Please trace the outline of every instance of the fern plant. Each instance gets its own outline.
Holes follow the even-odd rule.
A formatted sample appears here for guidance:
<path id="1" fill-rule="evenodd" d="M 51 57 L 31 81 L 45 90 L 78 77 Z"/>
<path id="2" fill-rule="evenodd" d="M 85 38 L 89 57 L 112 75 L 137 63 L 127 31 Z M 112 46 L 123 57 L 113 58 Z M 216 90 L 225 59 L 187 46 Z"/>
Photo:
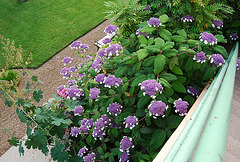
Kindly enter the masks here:
<path id="1" fill-rule="evenodd" d="M 127 36 L 128 36 L 132 33 L 136 32 L 137 28 L 137 26 L 135 26 L 149 17 L 145 17 L 151 12 L 147 10 L 145 10 L 146 6 L 139 4 L 139 0 L 118 0 L 113 2 L 111 1 L 105 2 L 105 6 L 108 7 L 108 10 L 104 13 L 108 13 L 107 14 L 106 18 L 111 19 L 112 22 L 119 27 L 120 31 L 119 31 L 122 35 Z"/>

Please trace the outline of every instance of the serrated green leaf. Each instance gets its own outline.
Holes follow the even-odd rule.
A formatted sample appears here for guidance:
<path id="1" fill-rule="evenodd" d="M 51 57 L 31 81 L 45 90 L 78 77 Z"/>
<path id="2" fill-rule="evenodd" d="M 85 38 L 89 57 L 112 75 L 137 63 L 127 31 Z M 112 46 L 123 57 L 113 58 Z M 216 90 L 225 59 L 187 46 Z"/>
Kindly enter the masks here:
<path id="1" fill-rule="evenodd" d="M 182 30 L 178 30 L 177 33 L 184 38 L 187 38 L 187 34 L 183 28 Z"/>
<path id="2" fill-rule="evenodd" d="M 173 42 L 167 41 L 169 42 L 167 42 L 162 46 L 161 47 L 162 51 L 164 52 L 166 50 L 170 49 L 174 47 L 175 43 Z"/>
<path id="3" fill-rule="evenodd" d="M 145 59 L 144 60 L 142 65 L 146 67 L 150 67 L 148 66 L 153 65 L 154 61 L 156 56 L 151 56 Z"/>
<path id="4" fill-rule="evenodd" d="M 87 71 L 88 69 L 88 67 L 84 66 L 86 67 L 81 68 L 79 72 L 77 73 L 81 74 Z"/>
<path id="5" fill-rule="evenodd" d="M 148 45 L 152 45 L 154 42 L 154 38 L 152 36 L 148 41 Z"/>
<path id="6" fill-rule="evenodd" d="M 143 108 L 150 100 L 151 99 L 149 95 L 147 95 L 139 99 L 138 103 L 137 104 L 138 109 L 139 108 Z"/>
<path id="7" fill-rule="evenodd" d="M 165 41 L 161 38 L 158 37 L 154 39 L 155 45 L 158 45 L 159 47 L 163 45 L 164 43 L 165 45 Z"/>
<path id="8" fill-rule="evenodd" d="M 68 157 L 68 155 L 67 151 L 62 151 L 65 149 L 65 145 L 60 143 L 61 142 L 57 141 L 56 140 L 55 147 L 54 146 L 51 150 L 51 156 L 53 159 L 54 160 L 61 162 L 67 161 Z"/>
<path id="9" fill-rule="evenodd" d="M 178 64 L 178 57 L 174 57 L 170 59 L 169 64 L 169 69 L 171 69 L 176 65 Z"/>
<path id="10" fill-rule="evenodd" d="M 200 44 L 202 42 L 195 40 L 189 39 L 187 42 L 188 46 L 189 45 L 195 46 Z"/>
<path id="11" fill-rule="evenodd" d="M 61 126 L 59 125 L 63 124 L 69 125 L 73 122 L 69 119 L 65 119 L 59 118 L 52 116 L 51 119 L 54 120 L 50 123 L 57 126 Z"/>
<path id="12" fill-rule="evenodd" d="M 139 35 L 138 38 L 140 44 L 147 45 L 148 41 L 144 35 Z"/>
<path id="13" fill-rule="evenodd" d="M 35 75 L 34 74 L 31 78 L 31 79 L 33 82 L 37 82 L 39 80 L 36 78 L 39 78 Z"/>
<path id="14" fill-rule="evenodd" d="M 189 57 L 186 63 L 185 67 L 185 71 L 188 71 L 192 70 L 193 66 L 193 58 L 191 57 Z"/>
<path id="15" fill-rule="evenodd" d="M 166 49 L 168 50 L 164 50 L 162 54 L 167 57 L 172 57 L 177 55 L 178 53 L 179 52 L 175 49 Z"/>
<path id="16" fill-rule="evenodd" d="M 137 62 L 138 60 L 138 58 L 130 58 L 125 62 L 123 63 L 126 64 L 133 64 Z"/>
<path id="17" fill-rule="evenodd" d="M 171 86 L 168 81 L 163 78 L 160 78 L 159 81 L 159 83 L 165 87 L 171 87 Z"/>
<path id="18" fill-rule="evenodd" d="M 100 147 L 98 148 L 98 152 L 100 155 L 104 155 L 104 152 L 102 147 Z"/>
<path id="19" fill-rule="evenodd" d="M 123 75 L 126 71 L 127 69 L 127 65 L 123 66 L 120 66 L 116 71 L 114 75 L 115 75 L 115 77 L 119 78 L 123 76 Z"/>
<path id="20" fill-rule="evenodd" d="M 169 41 L 170 41 L 172 36 L 171 32 L 167 31 L 169 30 L 163 29 L 159 31 L 159 34 L 164 40 Z"/>
<path id="21" fill-rule="evenodd" d="M 151 33 L 157 29 L 157 27 L 152 27 L 146 26 L 142 28 L 139 32 L 142 33 Z"/>
<path id="22" fill-rule="evenodd" d="M 216 67 L 212 67 L 208 68 L 203 77 L 203 80 L 206 80 L 212 78 L 216 70 Z"/>
<path id="23" fill-rule="evenodd" d="M 186 80 L 186 77 L 182 76 L 177 76 L 177 81 L 183 84 Z"/>
<path id="24" fill-rule="evenodd" d="M 148 52 L 153 53 L 159 53 L 160 51 L 160 47 L 157 45 L 148 45 L 150 46 L 146 46 L 145 48 Z"/>
<path id="25" fill-rule="evenodd" d="M 150 128 L 148 127 L 144 127 L 140 128 L 140 133 L 145 134 L 150 134 L 154 131 Z"/>
<path id="26" fill-rule="evenodd" d="M 139 59 L 140 60 L 141 60 L 147 57 L 148 55 L 148 53 L 146 49 L 140 49 L 140 50 L 136 52 Z"/>
<path id="27" fill-rule="evenodd" d="M 139 71 L 141 67 L 142 63 L 141 61 L 136 63 L 135 63 L 132 69 L 132 72 L 135 73 Z"/>
<path id="28" fill-rule="evenodd" d="M 43 91 L 39 90 L 35 90 L 33 93 L 33 97 L 36 102 L 39 103 L 40 101 L 43 97 L 42 93 L 43 95 Z"/>
<path id="29" fill-rule="evenodd" d="M 178 127 L 181 122 L 183 118 L 184 117 L 182 117 L 178 115 L 172 115 L 168 117 L 167 120 L 167 128 L 171 129 L 176 128 Z"/>
<path id="30" fill-rule="evenodd" d="M 169 17 L 165 14 L 161 16 L 160 15 L 159 19 L 161 22 L 162 23 L 166 23 L 169 19 Z"/>
<path id="31" fill-rule="evenodd" d="M 9 107 L 11 107 L 13 105 L 13 101 L 7 100 L 5 97 L 4 102 L 4 104 Z"/>
<path id="32" fill-rule="evenodd" d="M 175 66 L 171 69 L 170 69 L 172 72 L 179 75 L 183 75 L 183 73 L 181 69 L 177 66 Z"/>
<path id="33" fill-rule="evenodd" d="M 158 74 L 163 70 L 166 63 L 165 61 L 166 59 L 167 58 L 163 55 L 159 55 L 161 54 L 157 55 L 155 60 L 154 63 L 154 73 L 157 74 Z"/>
<path id="34" fill-rule="evenodd" d="M 177 80 L 177 77 L 174 75 L 170 73 L 162 73 L 164 74 L 160 74 L 159 77 L 159 78 L 163 78 L 167 80 L 169 82 Z"/>
<path id="35" fill-rule="evenodd" d="M 222 35 L 215 35 L 216 39 L 217 37 L 217 42 L 223 43 L 227 43 L 227 39 L 224 39 L 226 38 Z"/>
<path id="36" fill-rule="evenodd" d="M 213 50 L 221 54 L 222 54 L 222 55 L 226 60 L 228 58 L 228 54 L 225 48 L 219 45 L 214 45 L 213 48 Z"/>
<path id="37" fill-rule="evenodd" d="M 150 144 L 150 146 L 154 148 L 155 149 L 159 148 L 164 142 L 166 138 L 166 132 L 164 130 L 160 129 L 159 129 L 157 130 L 153 133 Z"/>
<path id="38" fill-rule="evenodd" d="M 18 108 L 16 108 L 16 112 L 18 116 L 18 117 L 22 123 L 25 123 L 26 122 L 26 118 L 24 114 L 20 109 L 20 112 Z"/>
<path id="39" fill-rule="evenodd" d="M 172 41 L 173 40 L 176 42 L 181 43 L 186 42 L 186 39 L 184 37 L 177 35 L 173 35 L 172 37 Z"/>
<path id="40" fill-rule="evenodd" d="M 172 86 L 175 91 L 182 93 L 186 93 L 186 91 L 185 87 L 182 85 L 183 84 L 177 81 L 173 81 L 175 82 L 172 82 Z"/>
<path id="41" fill-rule="evenodd" d="M 131 85 L 131 87 L 135 87 L 136 86 L 143 81 L 147 79 L 148 79 L 146 75 L 141 75 L 137 77 L 133 80 L 133 81 Z"/>

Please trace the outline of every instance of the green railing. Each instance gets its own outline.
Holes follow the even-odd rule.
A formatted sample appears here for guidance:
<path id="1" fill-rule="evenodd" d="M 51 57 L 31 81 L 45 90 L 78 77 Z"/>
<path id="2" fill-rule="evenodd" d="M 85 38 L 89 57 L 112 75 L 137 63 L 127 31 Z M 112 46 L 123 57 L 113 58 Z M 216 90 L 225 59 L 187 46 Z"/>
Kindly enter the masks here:
<path id="1" fill-rule="evenodd" d="M 190 161 L 201 162 L 214 162 L 225 161 L 225 157 L 227 141 L 229 123 L 231 111 L 235 77 L 236 69 L 236 63 L 238 54 L 239 46 L 238 41 L 235 46 L 232 50 L 228 59 L 217 75 L 214 80 L 209 87 L 196 108 L 189 118 L 187 122 L 183 127 L 180 133 L 174 132 L 178 133 L 172 138 L 177 138 L 174 140 L 170 139 L 174 142 L 167 142 L 163 148 L 154 161 L 157 162 L 161 161 L 170 162 L 186 162 Z"/>

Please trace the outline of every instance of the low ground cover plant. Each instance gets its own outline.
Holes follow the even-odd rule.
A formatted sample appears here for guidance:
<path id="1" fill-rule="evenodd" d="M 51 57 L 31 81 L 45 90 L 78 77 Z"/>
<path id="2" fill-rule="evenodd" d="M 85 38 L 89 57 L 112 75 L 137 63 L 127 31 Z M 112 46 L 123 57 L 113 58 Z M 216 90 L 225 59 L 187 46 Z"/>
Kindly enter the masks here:
<path id="1" fill-rule="evenodd" d="M 159 17 L 153 17 L 138 25 L 139 29 L 128 37 L 118 34 L 118 27 L 114 25 L 108 25 L 104 31 L 108 34 L 116 33 L 114 40 L 104 39 L 105 45 L 95 54 L 87 55 L 81 54 L 84 63 L 77 65 L 71 65 L 72 58 L 67 56 L 62 60 L 63 67 L 60 73 L 68 81 L 66 85 L 61 85 L 50 102 L 41 106 L 35 106 L 32 101 L 39 102 L 42 97 L 42 90 L 30 89 L 30 83 L 26 86 L 25 93 L 33 92 L 32 99 L 17 98 L 16 103 L 18 107 L 16 111 L 21 121 L 27 124 L 27 138 L 25 145 L 29 148 L 39 149 L 46 155 L 50 150 L 53 160 L 64 161 L 152 161 L 166 141 L 177 127 L 203 88 L 222 66 L 228 57 L 226 50 L 219 43 L 226 43 L 226 39 L 220 34 L 213 35 L 210 31 L 205 31 L 200 34 L 189 34 L 185 29 L 178 29 L 170 32 L 167 27 L 170 19 L 166 14 Z M 83 42 L 75 41 L 69 47 L 79 49 L 80 53 L 87 50 L 88 45 Z M 12 144 L 19 146 L 20 154 L 24 154 L 22 142 L 13 138 L 9 140 Z M 189 15 L 182 18 L 183 23 L 190 23 L 194 18 Z M 31 81 L 38 82 L 36 76 Z"/>

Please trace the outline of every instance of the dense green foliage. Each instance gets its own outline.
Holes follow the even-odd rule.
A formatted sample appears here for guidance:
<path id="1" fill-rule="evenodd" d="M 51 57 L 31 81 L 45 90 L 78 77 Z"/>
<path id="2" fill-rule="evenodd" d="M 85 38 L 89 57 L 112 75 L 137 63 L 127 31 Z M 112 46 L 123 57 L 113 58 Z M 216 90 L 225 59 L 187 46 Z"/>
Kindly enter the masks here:
<path id="1" fill-rule="evenodd" d="M 30 0 L 24 3 L 18 0 L 4 0 L 0 2 L 0 34 L 12 40 L 16 40 L 16 44 L 21 44 L 23 49 L 23 58 L 26 59 L 30 52 L 33 54 L 33 58 L 32 63 L 27 67 L 37 68 L 70 43 L 93 28 L 105 19 L 103 12 L 105 11 L 104 0 L 90 0 L 92 1 L 80 0 L 67 1 L 61 0 Z M 5 66 L 4 56 L 0 55 L 0 69 Z M 0 53 L 2 53 L 1 46 L 0 44 Z"/>

